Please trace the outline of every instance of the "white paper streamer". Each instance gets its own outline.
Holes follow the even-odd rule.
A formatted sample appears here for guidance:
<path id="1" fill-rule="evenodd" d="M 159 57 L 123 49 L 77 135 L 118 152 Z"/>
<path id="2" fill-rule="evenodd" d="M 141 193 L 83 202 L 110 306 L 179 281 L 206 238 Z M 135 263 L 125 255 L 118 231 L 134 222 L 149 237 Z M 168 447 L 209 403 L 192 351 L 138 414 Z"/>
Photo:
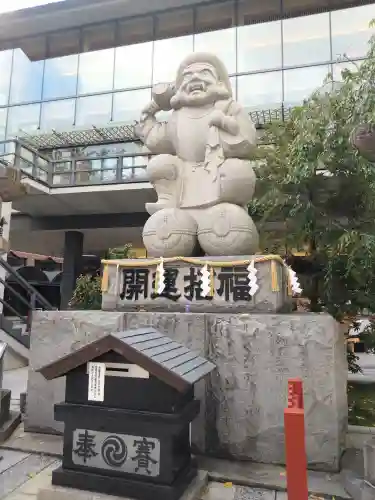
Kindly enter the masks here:
<path id="1" fill-rule="evenodd" d="M 158 295 L 161 295 L 165 289 L 165 275 L 164 262 L 162 257 L 156 269 L 156 270 L 158 282 L 156 291 Z"/>
<path id="2" fill-rule="evenodd" d="M 211 290 L 211 279 L 210 272 L 207 265 L 206 265 L 202 267 L 201 272 L 201 288 L 202 290 L 201 295 L 205 297 L 206 297 L 210 294 Z"/>
<path id="3" fill-rule="evenodd" d="M 247 269 L 249 272 L 248 276 L 249 282 L 249 292 L 251 296 L 255 295 L 259 288 L 258 284 L 257 283 L 257 278 L 256 273 L 257 275 L 257 270 L 255 266 L 255 262 L 252 260 L 249 265 Z"/>
<path id="4" fill-rule="evenodd" d="M 290 281 L 293 294 L 300 294 L 302 293 L 302 289 L 299 282 L 298 278 L 295 272 L 290 268 L 289 269 Z"/>

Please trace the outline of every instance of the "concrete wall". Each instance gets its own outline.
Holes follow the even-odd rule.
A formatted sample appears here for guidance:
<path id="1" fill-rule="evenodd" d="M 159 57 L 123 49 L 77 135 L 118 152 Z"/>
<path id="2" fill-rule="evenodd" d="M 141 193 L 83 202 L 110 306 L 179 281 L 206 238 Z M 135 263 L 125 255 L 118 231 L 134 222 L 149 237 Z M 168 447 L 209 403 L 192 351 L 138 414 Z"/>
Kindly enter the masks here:
<path id="1" fill-rule="evenodd" d="M 53 419 L 53 403 L 64 399 L 64 380 L 47 382 L 35 370 L 94 339 L 116 330 L 152 325 L 162 332 L 196 350 L 216 363 L 217 369 L 207 380 L 198 384 L 196 393 L 203 401 L 201 414 L 193 425 L 192 434 L 195 451 L 216 456 L 271 463 L 284 463 L 283 411 L 287 401 L 287 379 L 293 377 L 302 377 L 304 381 L 308 462 L 310 467 L 323 470 L 336 470 L 344 447 L 347 424 L 347 409 L 346 388 L 347 368 L 344 342 L 334 321 L 330 316 L 314 314 L 294 314 L 286 315 L 256 314 L 248 315 L 230 314 L 140 313 L 88 312 L 38 312 L 33 323 L 28 391 L 28 405 L 25 426 L 26 431 L 61 432 L 63 427 Z"/>

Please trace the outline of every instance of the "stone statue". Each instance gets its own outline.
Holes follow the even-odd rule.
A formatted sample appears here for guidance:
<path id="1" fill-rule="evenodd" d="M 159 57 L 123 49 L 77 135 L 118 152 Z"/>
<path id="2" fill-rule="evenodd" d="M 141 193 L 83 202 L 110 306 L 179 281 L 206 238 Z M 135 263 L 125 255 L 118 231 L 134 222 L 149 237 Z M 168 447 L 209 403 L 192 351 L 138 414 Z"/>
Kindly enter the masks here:
<path id="1" fill-rule="evenodd" d="M 256 144 L 256 130 L 248 115 L 232 97 L 232 89 L 226 68 L 215 55 L 204 53 L 193 53 L 182 62 L 173 85 L 157 85 L 153 90 L 152 100 L 143 110 L 137 133 L 150 152 L 156 154 L 150 161 L 147 168 L 148 177 L 158 196 L 157 202 L 147 204 L 146 208 L 151 216 L 144 227 L 143 238 L 149 256 L 191 256 L 202 250 L 208 255 L 231 255 L 252 254 L 258 250 L 258 233 L 246 207 L 254 193 L 256 179 L 250 159 Z M 168 121 L 162 122 L 155 119 L 158 111 L 172 111 Z"/>

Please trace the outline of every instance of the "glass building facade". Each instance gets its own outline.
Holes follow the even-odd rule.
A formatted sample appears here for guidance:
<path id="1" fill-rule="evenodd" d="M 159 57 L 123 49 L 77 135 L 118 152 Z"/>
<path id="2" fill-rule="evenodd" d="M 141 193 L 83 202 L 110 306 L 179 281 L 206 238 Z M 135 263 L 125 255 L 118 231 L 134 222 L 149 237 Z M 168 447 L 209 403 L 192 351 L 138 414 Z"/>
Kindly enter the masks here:
<path id="1" fill-rule="evenodd" d="M 278 7 L 289 0 L 269 2 L 270 12 L 260 19 L 246 11 L 254 4 L 246 0 L 228 0 L 216 4 L 167 12 L 130 20 L 50 34 L 38 44 L 33 41 L 31 54 L 26 39 L 18 48 L 0 52 L 0 140 L 28 134 L 106 126 L 118 122 L 133 122 L 139 118 L 140 111 L 150 98 L 152 84 L 173 80 L 180 60 L 193 51 L 214 52 L 224 61 L 229 71 L 235 95 L 239 102 L 249 110 L 270 110 L 299 103 L 321 85 L 328 73 L 332 73 L 336 81 L 340 79 L 342 69 L 361 62 L 366 55 L 368 40 L 375 30 L 369 28 L 369 23 L 375 16 L 375 3 L 337 10 L 320 12 L 293 17 L 293 13 L 283 16 Z M 76 176 L 75 183 L 109 182 L 134 179 L 144 176 L 145 156 L 123 158 L 121 180 L 114 170 L 116 159 L 91 160 L 90 166 L 76 162 L 74 168 L 69 160 L 71 152 L 61 150 L 54 155 L 61 162 L 56 167 L 52 184 L 64 184 L 73 171 L 86 171 L 87 175 Z M 139 145 L 134 143 L 126 145 L 126 151 L 134 155 L 139 151 Z M 86 148 L 83 156 L 97 155 L 97 148 Z"/>
<path id="2" fill-rule="evenodd" d="M 342 10 L 232 27 L 226 29 L 204 32 L 99 50 L 92 50 L 77 54 L 31 61 L 21 48 L 0 52 L 0 140 L 31 131 L 66 130 L 73 127 L 103 126 L 111 122 L 131 122 L 139 117 L 141 107 L 150 99 L 152 83 L 171 81 L 182 58 L 193 51 L 212 51 L 222 58 L 228 68 L 237 99 L 244 106 L 250 109 L 269 109 L 282 103 L 292 105 L 299 102 L 322 84 L 327 73 L 332 72 L 336 79 L 340 79 L 341 69 L 351 64 L 344 57 L 358 62 L 364 57 L 371 32 L 368 26 L 371 19 L 375 17 L 375 3 Z"/>

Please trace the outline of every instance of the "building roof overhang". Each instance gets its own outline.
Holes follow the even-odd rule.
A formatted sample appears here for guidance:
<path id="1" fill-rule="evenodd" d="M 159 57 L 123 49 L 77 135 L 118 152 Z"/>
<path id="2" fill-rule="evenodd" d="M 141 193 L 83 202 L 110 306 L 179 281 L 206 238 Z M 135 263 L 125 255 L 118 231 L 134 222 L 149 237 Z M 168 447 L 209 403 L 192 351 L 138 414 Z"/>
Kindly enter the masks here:
<path id="1" fill-rule="evenodd" d="M 146 15 L 158 11 L 168 10 L 172 8 L 185 7 L 212 2 L 212 0 L 160 0 L 156 1 L 144 0 L 66 0 L 58 2 L 20 10 L 0 15 L 0 50 L 19 47 L 18 42 L 22 39 L 32 37 L 38 37 L 42 35 L 59 31 L 113 21 L 122 18 L 128 18 Z M 22 46 L 24 51 L 28 53 L 28 46 Z M 27 55 L 31 58 L 32 49 Z"/>
<path id="2" fill-rule="evenodd" d="M 220 12 L 223 0 L 77 0 L 64 0 L 41 6 L 0 14 L 0 51 L 15 48 L 21 48 L 31 60 L 39 60 L 92 50 L 96 50 L 134 43 L 149 41 L 153 39 L 180 36 L 194 32 L 194 22 L 187 32 L 182 26 L 172 24 L 166 34 L 154 35 L 158 22 L 154 22 L 157 16 L 167 14 L 170 10 L 196 8 L 218 6 L 218 12 L 214 14 L 216 27 L 207 29 L 219 29 L 221 19 L 225 27 L 273 20 L 288 17 L 293 17 L 359 5 L 374 2 L 372 0 L 302 0 L 280 3 L 273 0 L 259 0 L 249 1 L 244 12 L 240 10 L 240 14 L 231 14 L 231 21 Z M 145 18 L 151 19 L 152 28 L 148 29 L 135 40 L 130 34 L 125 41 L 116 39 L 120 21 L 130 22 L 137 32 L 136 21 Z M 81 34 L 81 28 L 94 29 L 96 35 L 95 47 L 85 48 Z M 56 35 L 55 40 L 51 49 L 51 37 Z M 108 30 L 114 36 L 109 39 L 106 34 Z M 229 0 L 223 3 L 229 5 Z"/>
<path id="3" fill-rule="evenodd" d="M 65 131 L 59 131 L 53 130 L 48 133 L 41 133 L 33 134 L 21 133 L 16 137 L 22 142 L 36 150 L 51 150 L 61 148 L 90 146 L 88 145 L 110 144 L 140 141 L 136 131 L 136 123 L 132 124 L 126 123 L 116 123 L 105 127 L 98 127 L 94 126 L 82 129 L 78 128 Z M 254 124 L 257 129 L 261 129 L 265 125 L 275 121 L 281 121 L 289 118 L 292 107 L 283 105 L 274 106 L 268 109 L 249 111 L 249 115 Z"/>

